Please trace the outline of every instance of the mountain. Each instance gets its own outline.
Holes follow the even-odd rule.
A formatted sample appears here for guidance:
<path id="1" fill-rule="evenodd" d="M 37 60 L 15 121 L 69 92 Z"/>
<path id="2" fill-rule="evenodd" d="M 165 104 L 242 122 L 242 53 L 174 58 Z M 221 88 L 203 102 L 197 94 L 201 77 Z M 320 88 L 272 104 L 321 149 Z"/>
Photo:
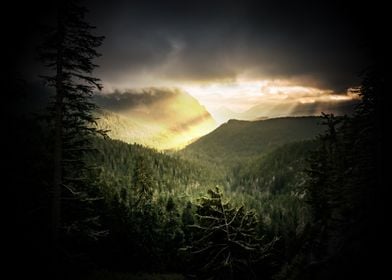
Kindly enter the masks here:
<path id="1" fill-rule="evenodd" d="M 212 114 L 215 120 L 220 124 L 225 122 L 230 119 L 241 119 L 241 113 L 238 113 L 233 111 L 226 107 L 222 106 L 215 110 L 217 111 L 212 112 Z"/>
<path id="2" fill-rule="evenodd" d="M 223 123 L 230 119 L 247 120 L 256 120 L 269 118 L 303 116 L 317 116 L 321 114 L 321 112 L 330 113 L 337 115 L 351 114 L 353 111 L 355 106 L 358 102 L 358 100 L 348 100 L 326 101 L 318 101 L 306 103 L 296 102 L 291 100 L 287 101 L 283 100 L 279 103 L 270 101 L 257 104 L 245 111 L 240 113 L 232 111 L 225 107 L 219 108 L 213 115 L 218 123 Z"/>
<path id="3" fill-rule="evenodd" d="M 279 118 L 255 121 L 247 121 L 231 120 L 223 124 L 212 132 L 202 137 L 181 151 L 182 155 L 186 157 L 191 157 L 215 163 L 219 165 L 227 165 L 232 166 L 244 160 L 250 160 L 287 143 L 314 138 L 325 129 L 319 125 L 320 117 L 286 117 L 284 118 Z"/>
<path id="4" fill-rule="evenodd" d="M 147 124 L 143 124 L 139 121 L 133 119 L 129 117 L 109 111 L 100 109 L 98 112 L 99 121 L 98 119 L 98 127 L 105 130 L 109 130 L 108 135 L 113 139 L 121 140 L 128 143 L 136 143 L 151 147 L 158 147 L 160 144 L 165 142 L 164 135 L 159 135 L 155 129 L 151 126 L 147 126 Z"/>
<path id="5" fill-rule="evenodd" d="M 214 129 L 216 125 L 215 121 L 207 110 L 195 99 L 185 92 L 178 89 L 149 88 L 137 91 L 117 92 L 110 94 L 100 95 L 95 98 L 95 102 L 103 109 L 98 112 L 98 127 L 109 130 L 109 135 L 111 138 L 121 140 L 128 143 L 136 143 L 160 150 L 173 149 L 177 149 L 183 147 L 191 142 L 195 139 L 206 134 Z"/>
<path id="6" fill-rule="evenodd" d="M 317 101 L 308 103 L 294 102 L 287 103 L 283 102 L 279 104 L 271 104 L 265 103 L 256 105 L 244 112 L 239 116 L 239 119 L 249 120 L 253 120 L 260 117 L 267 117 L 272 118 L 290 116 L 318 116 L 323 112 L 328 113 L 332 113 L 338 115 L 351 114 L 353 111 L 355 106 L 358 102 L 358 100 L 341 100 L 339 101 Z"/>
<path id="7" fill-rule="evenodd" d="M 307 177 L 305 170 L 308 168 L 308 159 L 310 152 L 317 149 L 318 141 L 312 140 L 304 140 L 285 144 L 251 161 L 246 162 L 237 168 L 233 183 L 231 185 L 233 189 L 243 192 L 251 193 L 253 197 L 261 194 L 258 193 L 269 194 L 287 194 L 299 188 L 305 184 Z"/>
<path id="8" fill-rule="evenodd" d="M 94 138 L 93 143 L 94 147 L 101 152 L 87 155 L 86 159 L 88 163 L 99 168 L 98 180 L 104 185 L 105 192 L 116 193 L 120 196 L 122 191 L 130 192 L 134 189 L 135 171 L 138 161 L 142 160 L 145 166 L 146 171 L 152 180 L 152 187 L 157 191 L 166 193 L 175 190 L 176 194 L 193 193 L 199 193 L 216 184 L 210 170 L 204 166 L 200 166 L 180 158 L 177 156 L 159 152 L 153 149 L 136 144 L 128 144 L 118 140 L 108 139 Z"/>

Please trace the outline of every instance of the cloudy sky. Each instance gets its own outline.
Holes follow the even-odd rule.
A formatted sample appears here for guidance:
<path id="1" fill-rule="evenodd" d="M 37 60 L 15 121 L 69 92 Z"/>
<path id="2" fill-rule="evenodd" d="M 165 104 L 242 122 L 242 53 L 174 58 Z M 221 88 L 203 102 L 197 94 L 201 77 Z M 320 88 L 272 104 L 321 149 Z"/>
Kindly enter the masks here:
<path id="1" fill-rule="evenodd" d="M 104 55 L 98 62 L 102 67 L 96 73 L 103 79 L 106 92 L 139 87 L 180 87 L 194 96 L 212 111 L 221 105 L 241 112 L 266 99 L 284 99 L 296 96 L 305 102 L 313 102 L 328 95 L 336 101 L 340 98 L 334 95 L 344 95 L 348 88 L 358 85 L 358 75 L 366 64 L 361 46 L 360 25 L 355 17 L 355 9 L 330 1 L 184 1 L 144 1 L 88 1 L 90 22 L 98 26 L 97 32 L 105 35 L 106 39 L 101 51 Z"/>
<path id="2" fill-rule="evenodd" d="M 101 66 L 95 74 L 102 79 L 105 87 L 104 93 L 150 87 L 180 88 L 195 97 L 211 111 L 217 110 L 222 106 L 238 112 L 244 111 L 255 105 L 265 102 L 280 102 L 293 101 L 305 103 L 317 102 L 322 100 L 335 101 L 351 99 L 352 95 L 347 95 L 347 89 L 359 84 L 358 75 L 368 63 L 364 54 L 364 45 L 362 33 L 364 29 L 363 13 L 368 10 L 368 6 L 363 4 L 348 5 L 338 1 L 282 1 L 244 0 L 238 1 L 200 0 L 196 1 L 178 0 L 154 1 L 150 0 L 118 1 L 108 1 L 86 0 L 85 4 L 90 11 L 88 19 L 92 24 L 97 26 L 96 34 L 107 36 L 100 51 L 104 55 L 96 62 Z"/>

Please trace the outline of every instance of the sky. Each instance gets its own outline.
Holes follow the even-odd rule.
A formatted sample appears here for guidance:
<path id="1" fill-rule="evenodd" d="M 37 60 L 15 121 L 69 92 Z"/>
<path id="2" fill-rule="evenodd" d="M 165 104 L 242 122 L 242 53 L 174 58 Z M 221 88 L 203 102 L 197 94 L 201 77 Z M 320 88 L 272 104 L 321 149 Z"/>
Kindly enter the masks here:
<path id="1" fill-rule="evenodd" d="M 96 34 L 107 37 L 99 51 L 104 55 L 95 62 L 101 66 L 93 74 L 102 79 L 104 86 L 103 95 L 115 92 L 140 92 L 144 88 L 181 89 L 194 97 L 214 115 L 224 108 L 239 114 L 262 104 L 278 105 L 282 103 L 327 103 L 345 101 L 355 98 L 349 89 L 360 84 L 359 74 L 368 64 L 364 49 L 364 13 L 373 12 L 368 5 L 357 3 L 353 5 L 343 1 L 264 1 L 248 0 L 234 1 L 209 0 L 205 1 L 169 0 L 163 1 L 141 0 L 128 1 L 122 0 L 114 1 L 85 0 L 85 5 L 89 10 L 88 21 L 97 27 Z M 49 2 L 36 1 L 21 11 L 15 3 L 19 20 L 27 23 L 19 29 L 15 26 L 8 38 L 19 48 L 28 47 L 33 44 L 20 44 L 18 40 L 22 33 L 25 37 L 34 36 L 31 21 L 54 17 Z"/>
<path id="2" fill-rule="evenodd" d="M 147 0 L 143 1 L 87 1 L 90 10 L 89 19 L 97 28 L 97 33 L 106 35 L 106 39 L 100 51 L 104 54 L 97 62 L 102 66 L 95 72 L 104 81 L 105 93 L 136 88 L 155 87 L 178 87 L 188 92 L 211 111 L 224 107 L 237 112 L 243 112 L 262 102 L 293 100 L 300 102 L 335 101 L 351 99 L 353 95 L 347 95 L 347 90 L 358 85 L 360 72 L 366 65 L 366 61 L 361 43 L 360 25 L 355 17 L 355 9 L 332 1 L 156 1 Z"/>

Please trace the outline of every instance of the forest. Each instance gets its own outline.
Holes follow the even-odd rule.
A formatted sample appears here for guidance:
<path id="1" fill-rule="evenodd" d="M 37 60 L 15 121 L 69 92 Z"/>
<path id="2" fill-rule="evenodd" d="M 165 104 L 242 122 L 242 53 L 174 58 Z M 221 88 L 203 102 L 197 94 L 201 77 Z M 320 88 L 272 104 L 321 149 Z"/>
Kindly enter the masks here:
<path id="1" fill-rule="evenodd" d="M 382 63 L 376 60 L 363 72 L 361 85 L 354 89 L 360 100 L 351 115 L 336 115 L 326 112 L 319 116 L 287 117 L 251 121 L 231 120 L 182 149 L 162 151 L 109 138 L 106 131 L 96 127 L 96 111 L 100 110 L 91 97 L 102 87 L 100 79 L 93 77 L 94 59 L 100 56 L 96 49 L 105 38 L 94 35 L 93 28 L 85 20 L 86 9 L 70 0 L 63 8 L 55 28 L 48 32 L 38 52 L 49 73 L 41 78 L 52 94 L 44 109 L 33 114 L 26 110 L 26 96 L 35 91 L 16 74 L 11 77 L 13 104 L 19 104 L 19 110 L 12 109 L 7 114 L 12 157 L 8 159 L 5 186 L 13 192 L 10 211 L 16 216 L 12 220 L 12 249 L 7 256 L 21 268 L 12 271 L 14 278 L 33 277 L 56 279 L 118 280 L 133 279 L 272 279 L 276 280 L 337 279 L 380 279 L 386 268 L 386 259 L 379 252 L 389 238 L 386 230 L 387 190 L 383 168 L 386 78 Z"/>

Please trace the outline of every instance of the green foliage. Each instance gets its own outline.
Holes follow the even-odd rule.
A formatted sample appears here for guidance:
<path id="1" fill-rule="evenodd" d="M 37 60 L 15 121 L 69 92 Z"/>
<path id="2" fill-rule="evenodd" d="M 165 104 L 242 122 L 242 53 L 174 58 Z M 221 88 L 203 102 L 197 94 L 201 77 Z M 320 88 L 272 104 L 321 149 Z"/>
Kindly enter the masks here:
<path id="1" fill-rule="evenodd" d="M 107 231 L 107 236 L 90 245 L 89 257 L 96 265 L 110 271 L 152 271 L 162 273 L 175 272 L 202 277 L 228 277 L 239 278 L 270 277 L 273 273 L 272 260 L 278 266 L 287 261 L 295 254 L 308 220 L 307 209 L 302 197 L 301 187 L 306 177 L 301 169 L 306 165 L 305 156 L 315 143 L 308 141 L 288 144 L 270 151 L 252 160 L 243 161 L 243 166 L 234 170 L 230 176 L 216 175 L 214 165 L 180 157 L 175 154 L 165 154 L 137 145 L 131 145 L 110 139 L 92 138 L 94 146 L 100 153 L 86 153 L 84 157 L 87 164 L 94 165 L 94 174 L 91 186 L 96 186 L 96 192 L 102 199 L 94 202 L 91 206 L 100 218 L 100 223 Z M 225 214 L 228 218 L 229 239 L 221 227 L 217 232 L 208 231 L 208 226 L 215 227 L 222 223 L 222 215 L 217 213 L 219 197 Z M 221 193 L 207 192 L 217 185 L 225 189 L 226 197 L 230 203 L 224 201 Z M 216 224 L 209 224 L 208 216 L 217 217 Z M 196 200 L 208 193 L 207 198 L 198 201 L 201 205 L 195 205 Z M 188 254 L 202 249 L 208 249 L 204 253 Z M 270 247 L 278 235 L 280 240 L 274 242 L 273 255 Z M 179 248 L 188 247 L 193 249 L 185 252 Z M 190 225 L 197 225 L 206 229 L 196 228 Z"/>
<path id="2" fill-rule="evenodd" d="M 196 272 L 198 279 L 237 279 L 241 276 L 242 279 L 254 279 L 256 276 L 252 269 L 252 265 L 267 256 L 272 243 L 262 245 L 261 241 L 257 236 L 256 230 L 258 221 L 255 213 L 251 211 L 246 211 L 244 207 L 237 208 L 231 206 L 228 202 L 224 202 L 221 191 L 217 188 L 208 192 L 209 197 L 203 197 L 197 207 L 197 224 L 190 226 L 196 230 L 195 239 L 189 249 L 194 258 L 193 261 L 201 265 Z"/>
<path id="3" fill-rule="evenodd" d="M 198 221 L 194 214 L 200 209 L 191 203 L 206 193 L 216 184 L 225 188 L 227 197 L 231 201 L 232 209 L 241 209 L 237 216 L 245 215 L 247 211 L 241 205 L 246 205 L 248 209 L 255 209 L 260 218 L 255 228 L 258 237 L 265 235 L 265 240 L 273 240 L 276 236 L 280 237 L 274 252 L 282 255 L 280 262 L 286 261 L 292 257 L 309 220 L 309 214 L 303 196 L 303 186 L 308 178 L 304 170 L 307 166 L 306 155 L 317 144 L 313 141 L 303 141 L 284 145 L 252 160 L 243 161 L 243 165 L 232 171 L 232 176 L 217 176 L 215 166 L 195 160 L 180 158 L 175 154 L 165 154 L 137 145 L 131 145 L 111 139 L 95 139 L 95 146 L 101 153 L 88 157 L 88 161 L 96 164 L 99 171 L 97 182 L 106 200 L 112 200 L 111 204 L 120 205 L 127 214 L 121 213 L 115 214 L 115 208 L 106 212 L 113 212 L 113 216 L 127 216 L 126 220 L 116 227 L 127 229 L 125 235 L 112 230 L 111 220 L 107 218 L 105 224 L 109 229 L 112 247 L 116 247 L 119 239 L 124 246 L 132 249 L 132 255 L 124 248 L 118 249 L 124 257 L 117 263 L 125 263 L 124 259 L 134 267 L 164 271 L 177 271 L 188 270 L 183 261 L 189 262 L 189 255 L 178 254 L 178 249 L 185 244 L 192 245 L 202 237 L 201 232 L 189 226 Z M 152 190 L 153 195 L 138 206 L 138 189 Z M 150 260 L 147 265 L 138 263 L 145 258 Z M 140 235 L 145 236 L 141 241 Z M 130 244 L 128 240 L 133 240 Z"/>
<path id="4" fill-rule="evenodd" d="M 280 146 L 287 143 L 314 138 L 317 134 L 323 132 L 319 125 L 318 127 L 319 117 L 297 117 L 295 118 L 282 118 L 270 119 L 259 121 L 245 121 L 231 120 L 222 125 L 211 133 L 199 139 L 185 148 L 182 152 L 183 156 L 199 160 L 203 162 L 210 162 L 219 167 L 225 166 L 234 167 L 240 164 L 244 161 L 255 158 Z"/>
<path id="5" fill-rule="evenodd" d="M 88 176 L 99 200 L 92 203 L 91 207 L 96 215 L 100 216 L 100 224 L 108 231 L 106 236 L 89 245 L 88 256 L 96 266 L 112 271 L 145 271 L 161 273 L 177 272 L 192 276 L 205 277 L 248 278 L 270 277 L 276 269 L 295 255 L 309 219 L 302 189 L 308 175 L 301 170 L 307 166 L 306 155 L 316 144 L 312 141 L 301 141 L 269 149 L 250 159 L 241 158 L 240 165 L 232 166 L 226 165 L 221 168 L 214 163 L 203 162 L 189 156 L 185 158 L 175 153 L 166 154 L 138 145 L 131 145 L 110 139 L 92 138 L 93 147 L 100 153 L 85 153 L 84 158 L 86 164 L 94 166 L 94 170 Z M 217 212 L 219 195 L 224 214 L 228 219 L 228 232 L 223 228 L 222 215 Z M 222 193 L 207 191 L 217 186 L 225 190 L 225 194 L 230 203 L 223 200 Z M 217 218 L 215 224 L 211 224 L 210 216 Z M 216 232 L 209 230 L 209 226 L 219 228 Z M 179 248 L 193 248 L 184 252 Z M 81 240 L 79 244 L 86 244 L 86 240 Z M 117 274 L 108 272 L 107 277 Z M 204 200 L 197 200 L 207 194 Z M 200 251 L 204 252 L 193 254 L 188 253 Z M 196 200 L 201 204 L 195 206 Z"/>
<path id="6" fill-rule="evenodd" d="M 377 247 L 382 245 L 385 239 L 379 237 L 383 233 L 384 221 L 380 215 L 386 207 L 384 203 L 385 199 L 382 195 L 383 186 L 379 172 L 380 150 L 376 150 L 380 143 L 380 129 L 382 121 L 379 101 L 384 93 L 385 80 L 381 78 L 382 74 L 373 69 L 365 75 L 362 87 L 358 90 L 362 98 L 355 111 L 353 116 L 341 118 L 330 114 L 323 114 L 323 123 L 326 127 L 326 132 L 319 137 L 319 146 L 310 159 L 310 166 L 308 170 L 309 181 L 306 185 L 306 199 L 310 206 L 312 221 L 307 232 L 305 232 L 303 245 L 288 266 L 284 266 L 279 279 L 337 279 L 378 278 L 381 259 L 377 257 Z M 373 265 L 375 257 L 378 265 Z"/>
<path id="7" fill-rule="evenodd" d="M 147 169 L 145 165 L 143 157 L 139 157 L 136 163 L 136 166 L 134 176 L 134 182 L 137 200 L 136 201 L 135 206 L 143 208 L 143 206 L 151 202 L 153 195 L 153 185 L 154 185 L 151 177 L 151 173 Z"/>
<path id="8" fill-rule="evenodd" d="M 307 199 L 309 203 L 313 208 L 314 219 L 324 222 L 331 217 L 335 202 L 334 199 L 339 197 L 339 194 L 342 194 L 340 189 L 341 185 L 346 178 L 343 178 L 337 175 L 343 167 L 345 159 L 339 160 L 345 149 L 340 143 L 341 141 L 341 136 L 337 134 L 338 126 L 344 120 L 333 115 L 323 114 L 323 124 L 327 126 L 326 132 L 320 136 L 320 144 L 317 151 L 312 154 L 310 167 L 308 171 L 310 178 L 309 183 L 307 186 Z"/>
<path id="9" fill-rule="evenodd" d="M 246 161 L 244 160 L 241 166 L 237 167 L 233 172 L 235 175 L 232 185 L 232 190 L 237 190 L 258 196 L 261 193 L 272 195 L 295 193 L 303 192 L 303 187 L 307 179 L 307 175 L 305 171 L 308 165 L 307 159 L 309 152 L 317 147 L 317 142 L 313 140 L 295 142 L 283 145 L 263 155 L 259 156 L 255 159 Z"/>
<path id="10" fill-rule="evenodd" d="M 97 198 L 97 189 L 93 185 L 91 169 L 84 159 L 85 154 L 95 152 L 91 144 L 91 138 L 104 133 L 94 127 L 95 119 L 93 115 L 96 105 L 90 101 L 94 91 L 102 88 L 99 79 L 91 76 L 92 72 L 96 66 L 92 61 L 101 55 L 95 49 L 102 44 L 103 37 L 92 35 L 94 27 L 89 25 L 85 20 L 86 9 L 74 1 L 61 1 L 58 10 L 56 26 L 48 29 L 40 49 L 40 58 L 47 68 L 49 74 L 41 76 L 47 86 L 53 88 L 55 93 L 46 111 L 46 119 L 50 134 L 53 162 L 53 179 L 46 183 L 52 186 L 52 239 L 56 244 L 62 234 L 63 238 L 67 235 L 79 236 L 85 234 L 94 239 L 104 234 L 99 229 L 97 217 L 93 217 L 94 210 L 92 205 Z"/>

